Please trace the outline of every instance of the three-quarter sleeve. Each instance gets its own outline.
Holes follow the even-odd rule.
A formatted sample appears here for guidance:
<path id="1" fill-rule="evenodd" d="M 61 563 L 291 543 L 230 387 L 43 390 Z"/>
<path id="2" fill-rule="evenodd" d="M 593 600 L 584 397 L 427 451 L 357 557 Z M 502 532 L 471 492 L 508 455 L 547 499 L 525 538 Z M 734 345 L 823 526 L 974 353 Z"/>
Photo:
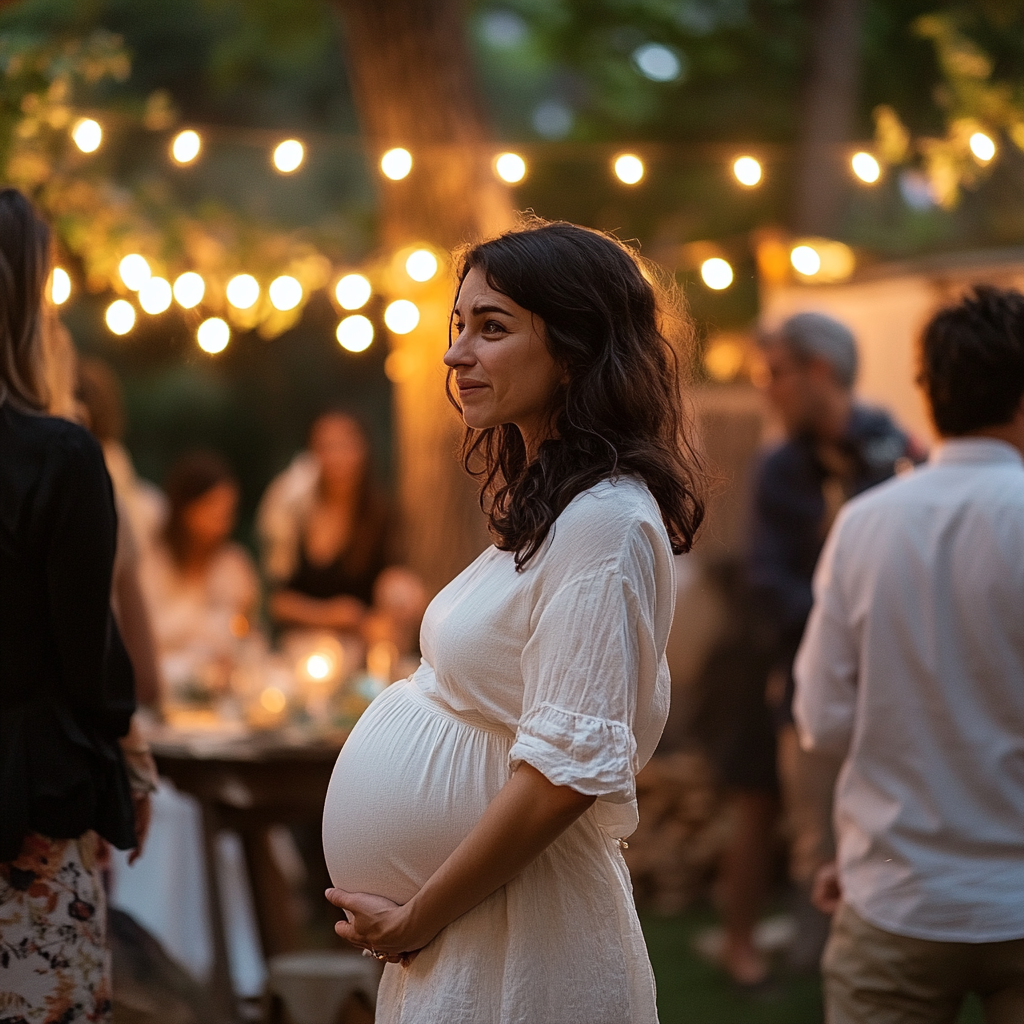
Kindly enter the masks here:
<path id="1" fill-rule="evenodd" d="M 510 758 L 512 768 L 525 761 L 556 785 L 569 787 L 613 804 L 624 804 L 635 800 L 635 774 L 638 768 L 635 726 L 639 680 L 644 670 L 657 672 L 657 655 L 653 633 L 653 555 L 649 550 L 624 566 L 620 560 L 566 581 L 538 609 L 535 623 L 522 655 L 524 694 L 522 713 Z"/>
<path id="2" fill-rule="evenodd" d="M 135 705 L 133 672 L 111 612 L 111 581 L 116 544 L 117 520 L 112 490 L 99 446 L 86 437 L 81 442 L 67 444 L 63 469 L 54 485 L 50 539 L 46 555 L 47 584 L 52 634 L 57 648 L 63 695 L 76 715 L 105 735 L 114 737 L 126 734 Z"/>

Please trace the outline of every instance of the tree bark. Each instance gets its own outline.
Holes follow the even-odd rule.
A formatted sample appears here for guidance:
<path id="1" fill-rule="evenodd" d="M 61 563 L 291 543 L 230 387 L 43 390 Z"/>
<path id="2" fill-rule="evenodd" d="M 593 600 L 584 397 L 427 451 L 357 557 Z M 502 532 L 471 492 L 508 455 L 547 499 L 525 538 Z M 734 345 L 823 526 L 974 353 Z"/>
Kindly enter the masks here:
<path id="1" fill-rule="evenodd" d="M 390 148 L 401 146 L 412 152 L 413 168 L 406 178 L 395 183 L 378 174 L 381 204 L 381 242 L 387 254 L 409 244 L 426 243 L 442 250 L 502 231 L 512 223 L 512 209 L 507 189 L 496 180 L 491 168 L 492 153 L 466 37 L 466 15 L 460 0 L 334 0 L 344 22 L 349 76 L 370 156 L 375 161 Z M 420 326 L 408 335 L 392 337 L 396 429 L 401 501 L 411 563 L 434 592 L 446 583 L 487 545 L 485 523 L 477 503 L 476 485 L 460 467 L 454 455 L 463 425 L 444 395 L 444 369 L 441 360 L 448 343 L 448 307 L 452 292 L 450 275 L 439 275 L 438 281 L 409 294 L 421 309 Z"/>
<path id="2" fill-rule="evenodd" d="M 793 225 L 796 232 L 829 236 L 835 233 L 841 218 L 844 195 L 848 186 L 848 170 L 843 146 L 851 140 L 859 94 L 863 0 L 817 0 L 812 6 L 809 65 L 804 97 L 796 179 Z"/>

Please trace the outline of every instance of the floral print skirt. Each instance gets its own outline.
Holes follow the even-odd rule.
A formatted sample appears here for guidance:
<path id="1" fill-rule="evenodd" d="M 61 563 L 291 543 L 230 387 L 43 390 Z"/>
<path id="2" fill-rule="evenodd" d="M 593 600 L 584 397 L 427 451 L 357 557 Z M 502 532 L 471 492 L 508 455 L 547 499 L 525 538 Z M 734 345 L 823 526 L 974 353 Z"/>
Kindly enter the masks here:
<path id="1" fill-rule="evenodd" d="M 110 956 L 106 946 L 106 899 L 99 862 L 106 844 L 90 831 L 77 839 L 54 840 L 35 833 L 27 835 L 17 860 L 0 864 L 0 1023 L 7 1024 L 71 1024 L 109 1021 L 111 1009 Z"/>

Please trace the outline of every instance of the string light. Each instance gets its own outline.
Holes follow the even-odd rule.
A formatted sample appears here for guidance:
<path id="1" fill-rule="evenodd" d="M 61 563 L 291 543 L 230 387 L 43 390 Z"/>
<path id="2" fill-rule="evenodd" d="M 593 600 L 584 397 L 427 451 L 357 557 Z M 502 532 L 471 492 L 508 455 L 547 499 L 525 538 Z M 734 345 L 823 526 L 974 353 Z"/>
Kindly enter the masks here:
<path id="1" fill-rule="evenodd" d="M 349 352 L 358 353 L 366 350 L 373 341 L 374 333 L 373 323 L 366 317 L 358 314 L 344 318 L 339 324 L 336 331 L 336 336 L 339 344 Z"/>
<path id="2" fill-rule="evenodd" d="M 280 173 L 292 173 L 302 164 L 304 157 L 304 147 L 300 141 L 293 139 L 282 141 L 275 149 L 273 155 L 273 164 Z"/>
<path id="3" fill-rule="evenodd" d="M 438 262 L 433 253 L 425 249 L 419 249 L 410 254 L 405 263 L 406 272 L 411 279 L 418 282 L 426 282 L 435 276 L 438 268 Z"/>
<path id="4" fill-rule="evenodd" d="M 996 146 L 994 141 L 986 134 L 982 132 L 977 132 L 972 134 L 969 140 L 969 145 L 972 153 L 981 163 L 986 163 L 992 160 L 996 153 Z"/>
<path id="5" fill-rule="evenodd" d="M 713 290 L 723 290 L 729 287 L 733 281 L 734 275 L 731 265 L 724 259 L 717 257 L 712 257 L 703 262 L 700 269 L 701 276 L 706 286 Z"/>
<path id="6" fill-rule="evenodd" d="M 199 274 L 192 272 L 185 272 L 176 279 L 173 286 L 174 298 L 182 308 L 189 309 L 193 308 L 201 302 L 205 293 L 205 282 Z"/>
<path id="7" fill-rule="evenodd" d="M 111 332 L 119 336 L 123 336 L 129 333 L 134 326 L 136 318 L 135 308 L 129 302 L 123 299 L 117 299 L 108 306 L 105 316 L 106 323 Z"/>
<path id="8" fill-rule="evenodd" d="M 195 130 L 185 130 L 176 135 L 172 144 L 171 151 L 173 159 L 180 164 L 188 164 L 197 158 L 201 148 L 201 138 Z"/>
<path id="9" fill-rule="evenodd" d="M 386 326 L 395 334 L 403 335 L 409 333 L 415 329 L 419 323 L 420 315 L 418 307 L 409 300 L 399 299 L 389 304 L 384 311 L 384 318 Z"/>
<path id="10" fill-rule="evenodd" d="M 750 156 L 741 156 L 734 161 L 732 169 L 736 180 L 741 184 L 747 187 L 753 187 L 760 183 L 763 173 L 762 166 L 758 160 Z"/>
<path id="11" fill-rule="evenodd" d="M 168 309 L 172 300 L 172 289 L 170 283 L 161 277 L 151 277 L 139 288 L 139 302 L 145 312 L 154 315 L 161 313 Z"/>
<path id="12" fill-rule="evenodd" d="M 381 158 L 380 165 L 382 173 L 391 180 L 400 180 L 405 178 L 411 171 L 413 160 L 408 150 L 400 147 L 386 151 Z"/>
<path id="13" fill-rule="evenodd" d="M 361 308 L 369 299 L 372 293 L 371 285 L 367 278 L 360 274 L 354 273 L 343 276 L 338 282 L 335 290 L 336 298 L 343 309 L 352 310 Z"/>
<path id="14" fill-rule="evenodd" d="M 270 285 L 268 290 L 271 303 L 278 311 L 289 311 L 298 306 L 302 299 L 303 290 L 299 281 L 293 277 L 287 275 L 276 278 Z"/>
<path id="15" fill-rule="evenodd" d="M 50 291 L 52 300 L 56 305 L 60 305 L 67 301 L 71 293 L 71 282 L 70 277 L 66 271 L 60 267 L 56 267 L 52 270 Z"/>
<path id="16" fill-rule="evenodd" d="M 202 350 L 209 354 L 217 354 L 225 350 L 230 340 L 230 328 L 222 318 L 215 317 L 204 320 L 197 329 L 197 343 Z"/>
<path id="17" fill-rule="evenodd" d="M 518 154 L 511 152 L 499 154 L 495 161 L 495 171 L 501 180 L 509 184 L 515 184 L 522 181 L 526 173 L 526 164 L 524 159 Z"/>
<path id="18" fill-rule="evenodd" d="M 130 290 L 138 291 L 141 287 L 151 276 L 151 270 L 148 263 L 143 256 L 136 254 L 129 254 L 122 259 L 119 264 L 119 273 L 123 282 Z"/>
<path id="19" fill-rule="evenodd" d="M 327 679 L 331 672 L 332 668 L 331 663 L 324 654 L 314 653 L 307 658 L 305 664 L 305 671 L 312 680 L 321 681 Z"/>
<path id="20" fill-rule="evenodd" d="M 821 270 L 821 259 L 817 251 L 809 245 L 798 245 L 791 250 L 790 261 L 794 269 L 802 275 L 810 277 L 815 275 Z"/>
<path id="21" fill-rule="evenodd" d="M 851 159 L 851 167 L 856 177 L 866 184 L 873 184 L 879 180 L 881 173 L 881 168 L 876 158 L 869 153 L 862 151 L 854 154 Z"/>
<path id="22" fill-rule="evenodd" d="M 259 298 L 260 288 L 255 278 L 248 274 L 242 274 L 234 277 L 227 284 L 226 292 L 229 303 L 236 308 L 242 310 L 251 308 Z"/>
<path id="23" fill-rule="evenodd" d="M 77 121 L 72 131 L 72 138 L 78 148 L 85 153 L 91 153 L 97 150 L 102 142 L 103 133 L 101 125 L 92 118 L 84 118 Z"/>
<path id="24" fill-rule="evenodd" d="M 622 154 L 616 158 L 613 165 L 615 174 L 624 184 L 633 185 L 638 183 L 643 178 L 645 170 L 643 163 L 639 157 L 633 154 Z"/>

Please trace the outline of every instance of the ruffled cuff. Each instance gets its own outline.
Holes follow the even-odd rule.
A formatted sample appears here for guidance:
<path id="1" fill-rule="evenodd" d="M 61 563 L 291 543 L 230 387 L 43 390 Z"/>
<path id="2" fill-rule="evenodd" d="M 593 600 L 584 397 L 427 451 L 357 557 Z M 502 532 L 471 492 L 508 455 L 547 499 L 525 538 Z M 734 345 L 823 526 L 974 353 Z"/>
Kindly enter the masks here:
<path id="1" fill-rule="evenodd" d="M 545 702 L 531 708 L 520 721 L 516 740 L 509 753 L 509 763 L 513 770 L 524 761 L 539 771 L 554 785 L 570 787 L 585 795 L 598 797 L 611 803 L 629 803 L 635 799 L 635 779 L 636 743 L 632 730 L 621 722 L 573 712 Z"/>

